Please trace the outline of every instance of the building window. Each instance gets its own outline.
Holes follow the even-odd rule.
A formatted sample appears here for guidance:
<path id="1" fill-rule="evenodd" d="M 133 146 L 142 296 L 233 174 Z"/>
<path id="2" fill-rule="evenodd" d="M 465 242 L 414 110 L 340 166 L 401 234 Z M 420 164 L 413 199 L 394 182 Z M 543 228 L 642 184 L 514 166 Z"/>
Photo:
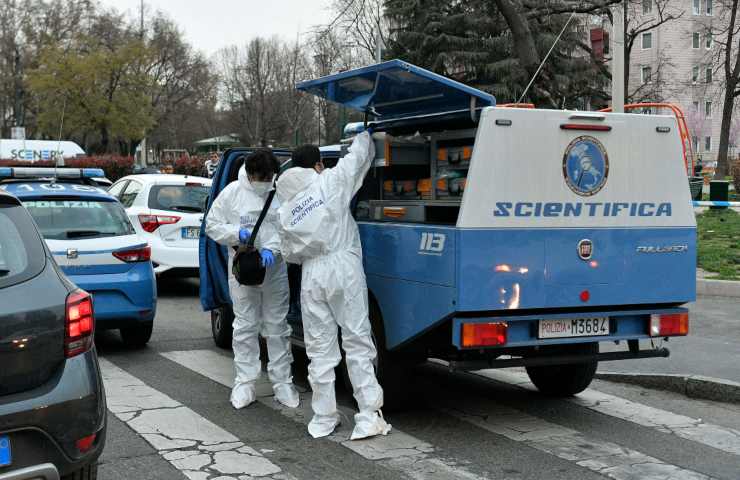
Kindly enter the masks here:
<path id="1" fill-rule="evenodd" d="M 692 70 L 692 81 L 694 84 L 698 82 L 699 74 L 699 68 L 698 66 L 694 66 Z"/>
<path id="2" fill-rule="evenodd" d="M 712 140 L 711 136 L 706 136 L 705 138 L 704 151 L 706 152 L 710 152 L 712 149 Z"/>
<path id="3" fill-rule="evenodd" d="M 652 83 L 652 68 L 649 66 L 643 66 L 641 69 L 641 80 L 642 84 L 645 84 Z"/>
<path id="4" fill-rule="evenodd" d="M 693 0 L 693 14 L 696 15 L 700 15 L 701 8 L 700 4 L 700 0 Z"/>
<path id="5" fill-rule="evenodd" d="M 712 16 L 713 14 L 713 4 L 712 6 L 713 1 L 711 0 L 706 0 L 706 15 L 708 16 Z"/>
<path id="6" fill-rule="evenodd" d="M 699 32 L 695 32 L 693 33 L 692 44 L 692 48 L 697 49 L 701 48 L 700 47 L 700 36 Z"/>
<path id="7" fill-rule="evenodd" d="M 699 148 L 699 140 L 697 136 L 693 136 L 692 139 L 693 148 L 694 152 L 698 152 Z"/>
<path id="8" fill-rule="evenodd" d="M 712 47 L 713 42 L 713 38 L 711 33 L 708 33 L 707 32 L 705 41 L 706 49 L 711 49 Z"/>
<path id="9" fill-rule="evenodd" d="M 699 113 L 699 103 L 698 101 L 694 101 L 692 105 L 693 106 L 693 110 L 695 113 Z"/>
<path id="10" fill-rule="evenodd" d="M 652 11 L 652 0 L 643 0 L 642 2 L 642 6 L 643 14 L 650 14 Z"/>
<path id="11" fill-rule="evenodd" d="M 652 48 L 652 32 L 642 33 L 642 48 L 644 49 L 648 49 Z"/>
<path id="12" fill-rule="evenodd" d="M 712 68 L 707 66 L 705 75 L 706 83 L 712 83 Z"/>
<path id="13" fill-rule="evenodd" d="M 705 104 L 705 117 L 707 118 L 711 118 L 712 114 L 712 102 L 710 101 L 706 101 Z"/>

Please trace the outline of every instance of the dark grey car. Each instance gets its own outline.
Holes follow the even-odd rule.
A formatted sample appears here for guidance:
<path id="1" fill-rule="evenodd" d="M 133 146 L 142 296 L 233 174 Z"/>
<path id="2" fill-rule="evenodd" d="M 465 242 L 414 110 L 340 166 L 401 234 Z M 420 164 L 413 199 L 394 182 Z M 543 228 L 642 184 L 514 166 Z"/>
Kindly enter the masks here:
<path id="1" fill-rule="evenodd" d="M 106 416 L 105 397 L 93 340 L 94 322 L 91 297 L 68 281 L 54 261 L 32 218 L 16 198 L 0 190 L 0 480 L 49 479 L 92 480 L 97 477 L 96 461 L 105 444 Z"/>

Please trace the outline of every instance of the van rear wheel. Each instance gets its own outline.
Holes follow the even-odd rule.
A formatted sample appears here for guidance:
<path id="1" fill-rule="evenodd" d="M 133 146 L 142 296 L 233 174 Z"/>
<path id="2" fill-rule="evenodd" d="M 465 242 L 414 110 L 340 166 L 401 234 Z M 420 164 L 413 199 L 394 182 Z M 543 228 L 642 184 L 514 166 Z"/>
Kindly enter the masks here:
<path id="1" fill-rule="evenodd" d="M 598 362 L 594 361 L 586 363 L 563 365 L 554 365 L 530 367 L 525 367 L 531 381 L 543 395 L 556 397 L 566 397 L 575 395 L 585 390 L 591 383 L 597 370 Z M 567 348 L 561 353 L 576 354 L 597 354 L 599 350 L 598 342 L 584 345 L 578 345 Z"/>
<path id="2" fill-rule="evenodd" d="M 227 305 L 211 310 L 211 320 L 212 334 L 215 344 L 222 349 L 231 349 L 232 347 L 233 324 L 234 316 L 231 306 Z"/>

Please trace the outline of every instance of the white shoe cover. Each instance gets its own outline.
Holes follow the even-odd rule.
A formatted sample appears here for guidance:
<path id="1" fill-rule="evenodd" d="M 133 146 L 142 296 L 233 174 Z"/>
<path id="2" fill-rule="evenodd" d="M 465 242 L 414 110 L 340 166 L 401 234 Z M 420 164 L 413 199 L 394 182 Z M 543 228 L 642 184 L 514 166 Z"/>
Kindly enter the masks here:
<path id="1" fill-rule="evenodd" d="M 274 395 L 276 401 L 289 408 L 297 408 L 300 403 L 299 393 L 293 384 L 278 384 L 273 386 Z"/>
<path id="2" fill-rule="evenodd" d="M 385 421 L 382 416 L 382 413 L 379 409 L 377 412 L 365 413 L 361 412 L 355 415 L 355 428 L 354 428 L 350 438 L 352 440 L 358 440 L 371 437 L 378 435 L 387 435 L 391 430 L 392 426 Z"/>
<path id="3" fill-rule="evenodd" d="M 308 426 L 308 433 L 314 438 L 318 438 L 325 437 L 333 433 L 333 432 L 340 423 L 340 418 L 338 413 L 331 415 L 314 415 Z"/>
<path id="4" fill-rule="evenodd" d="M 232 406 L 236 409 L 242 409 L 255 401 L 256 397 L 256 392 L 253 383 L 242 383 L 233 387 L 230 399 Z"/>

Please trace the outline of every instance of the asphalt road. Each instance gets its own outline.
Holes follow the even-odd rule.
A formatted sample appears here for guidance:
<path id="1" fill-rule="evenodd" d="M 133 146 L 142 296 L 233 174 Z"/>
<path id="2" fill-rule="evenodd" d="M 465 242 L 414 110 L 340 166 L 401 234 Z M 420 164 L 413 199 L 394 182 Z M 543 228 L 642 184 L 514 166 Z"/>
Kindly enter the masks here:
<path id="1" fill-rule="evenodd" d="M 521 370 L 452 373 L 432 362 L 418 369 L 411 390 L 415 406 L 403 412 L 385 412 L 394 431 L 387 437 L 357 442 L 347 441 L 352 425 L 352 398 L 340 391 L 344 423 L 333 437 L 313 441 L 304 428 L 310 418 L 309 397 L 305 392 L 298 410 L 285 409 L 272 399 L 269 385 L 259 385 L 260 400 L 242 411 L 235 411 L 228 402 L 232 353 L 215 348 L 210 337 L 209 317 L 200 311 L 195 282 L 171 280 L 160 283 L 160 297 L 153 339 L 148 348 L 132 351 L 123 347 L 116 332 L 100 332 L 97 342 L 108 397 L 109 423 L 107 446 L 99 463 L 102 480 L 145 479 L 243 480 L 257 478 L 284 479 L 564 479 L 740 479 L 740 406 L 693 400 L 672 393 L 595 381 L 590 389 L 572 400 L 545 399 L 532 390 Z M 703 299 L 692 307 L 694 336 L 674 344 L 674 368 L 696 364 L 689 356 L 701 354 L 710 375 L 733 374 L 731 357 L 733 337 L 714 320 L 720 316 L 727 327 L 737 318 L 738 303 Z M 305 364 L 298 358 L 295 381 L 305 391 Z M 629 368 L 643 368 L 644 362 L 634 362 Z"/>

